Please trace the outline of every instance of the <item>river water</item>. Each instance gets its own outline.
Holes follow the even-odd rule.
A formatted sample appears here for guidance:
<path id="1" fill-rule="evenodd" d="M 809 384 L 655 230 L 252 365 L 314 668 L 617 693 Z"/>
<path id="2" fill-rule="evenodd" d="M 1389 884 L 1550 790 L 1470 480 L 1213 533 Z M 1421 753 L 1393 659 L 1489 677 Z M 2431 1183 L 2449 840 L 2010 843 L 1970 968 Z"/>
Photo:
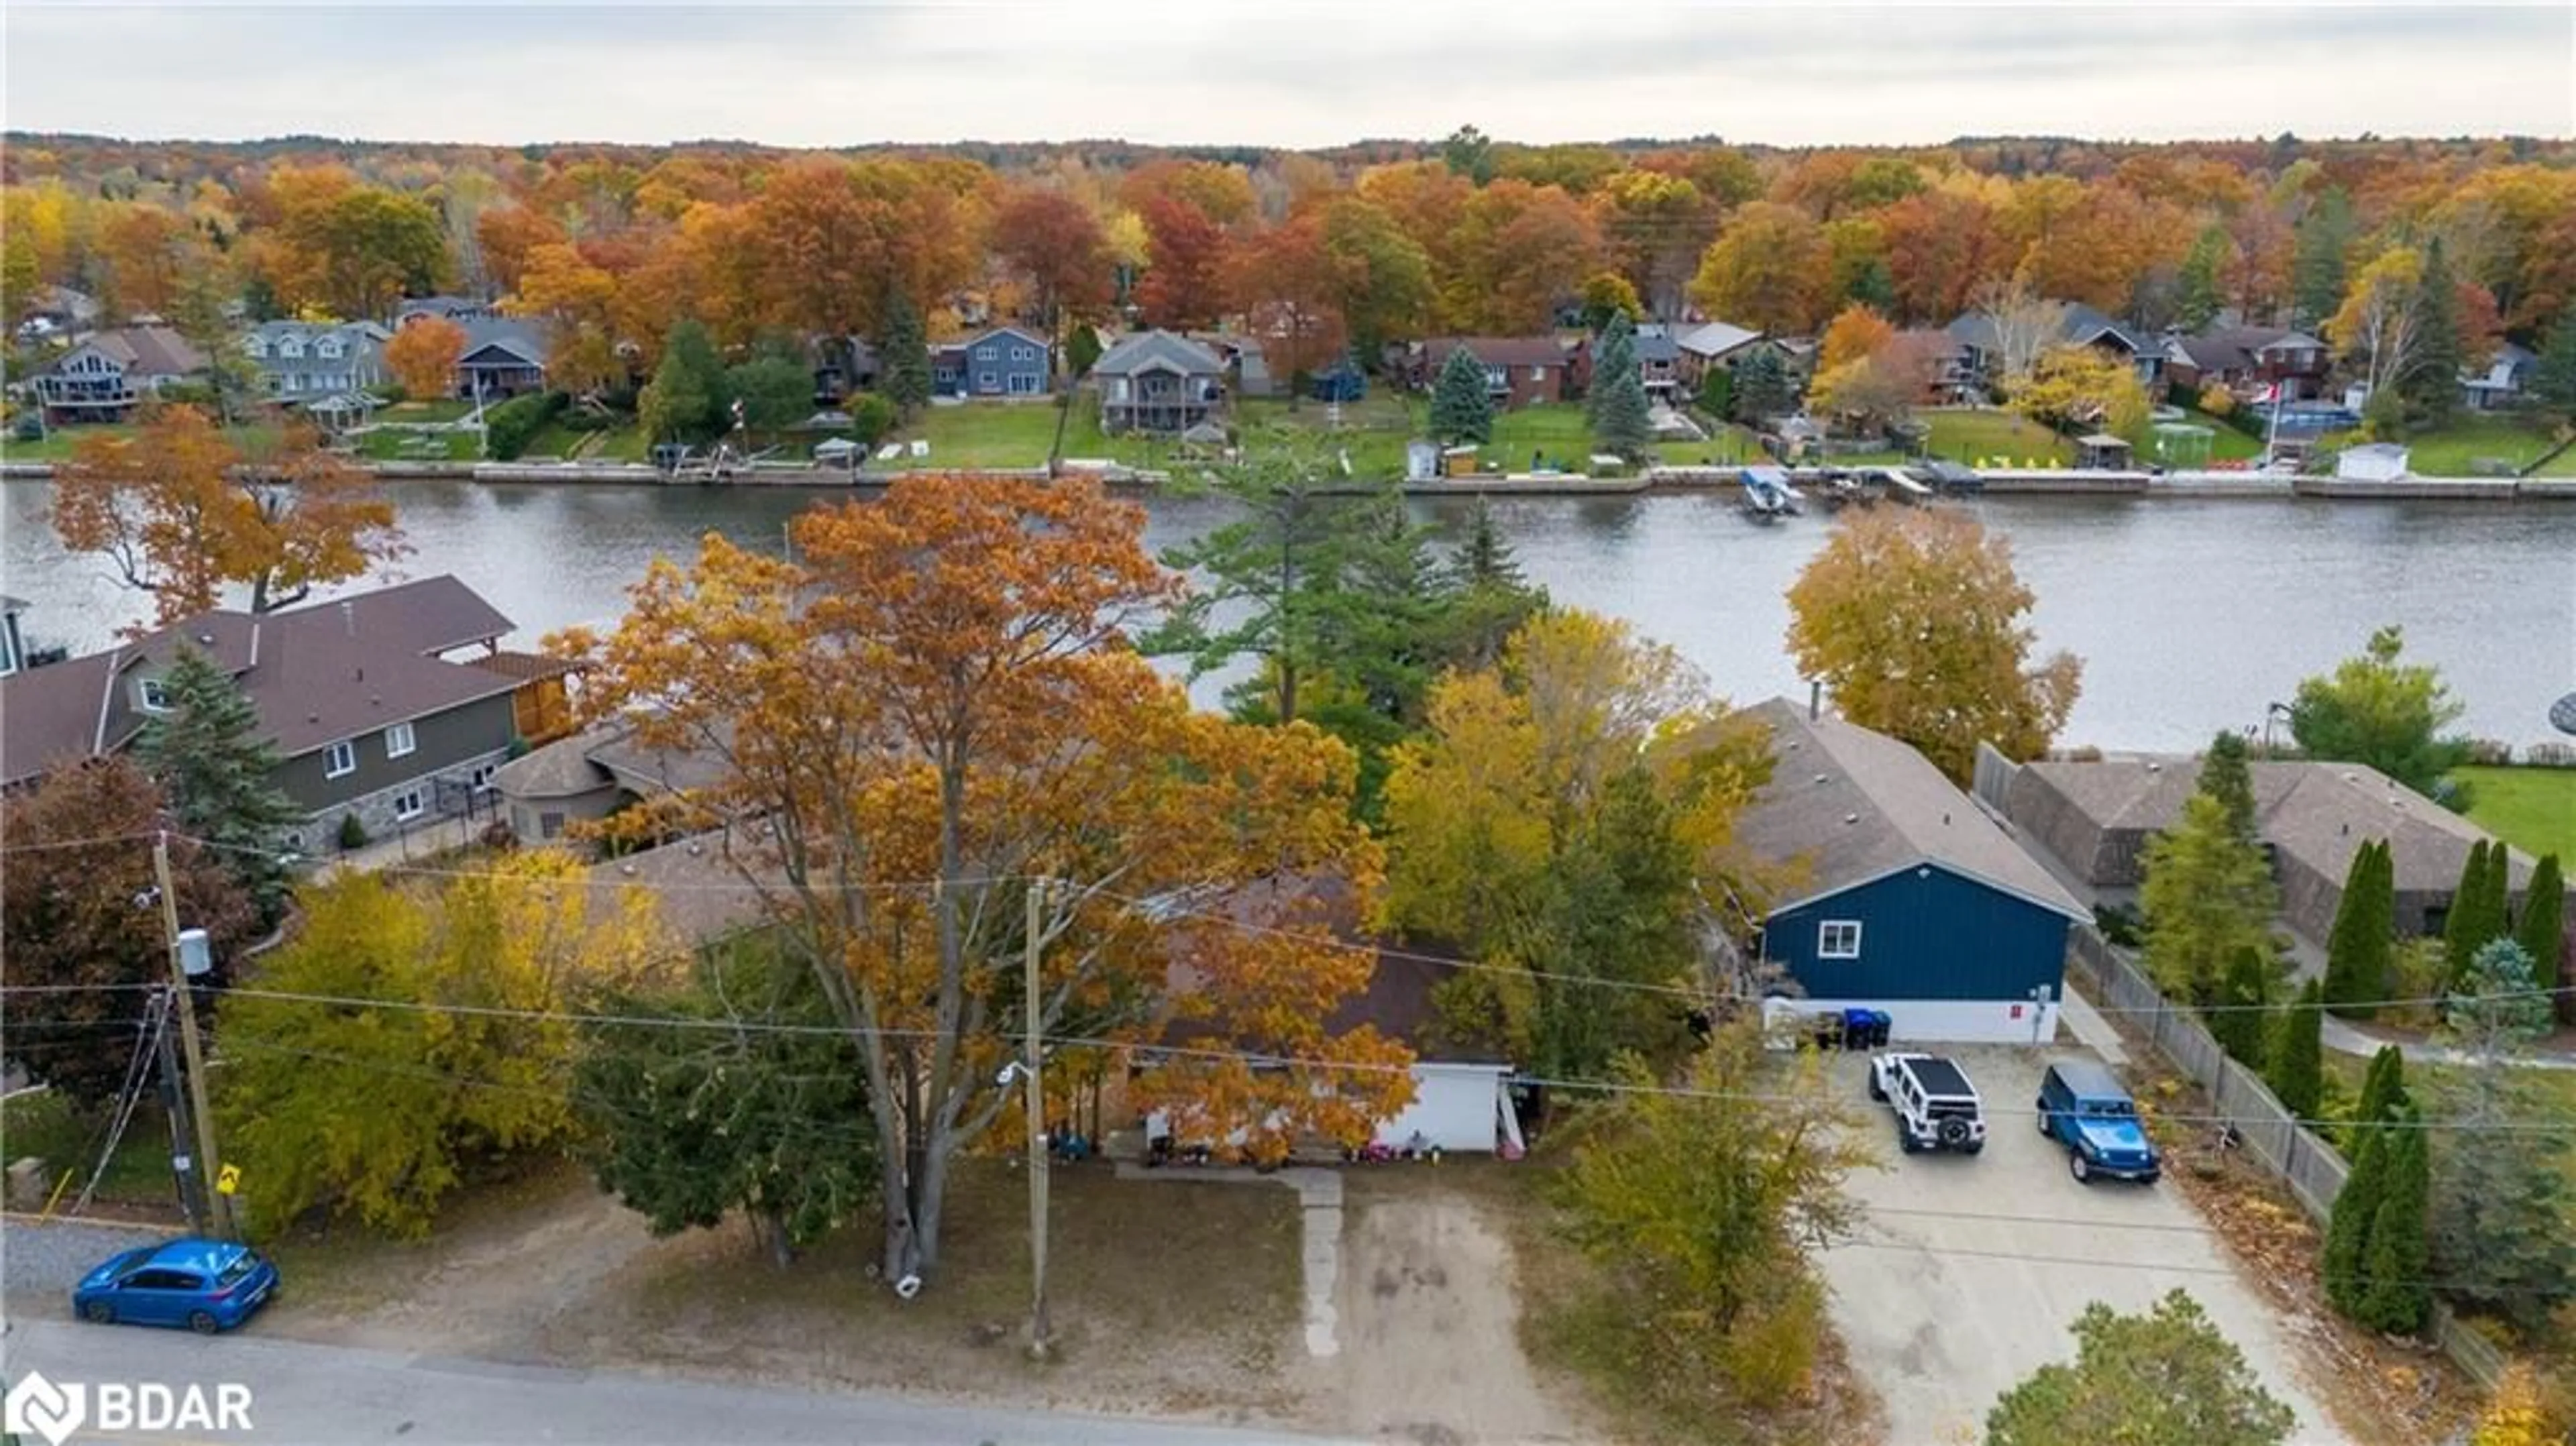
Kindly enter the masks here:
<path id="1" fill-rule="evenodd" d="M 2191 749 L 2220 727 L 2261 727 L 2267 705 L 2359 648 L 2375 625 L 2403 623 L 2410 657 L 2438 665 L 2467 709 L 2463 728 L 2520 745 L 2552 737 L 2545 709 L 2576 682 L 2576 505 L 2542 503 L 2010 497 L 1961 504 L 2011 539 L 2022 578 L 2038 596 L 2032 620 L 2044 649 L 2069 648 L 2084 660 L 2083 695 L 2062 741 L 2113 748 Z M 1681 651 L 1738 702 L 1805 690 L 1783 649 L 1787 587 L 1833 526 L 1819 515 L 1759 526 L 1720 495 L 1656 494 L 1610 498 L 1504 498 L 1494 508 L 1526 571 L 1558 601 L 1622 617 Z M 388 486 L 415 553 L 399 569 L 406 577 L 455 572 L 518 623 L 521 646 L 562 625 L 610 623 L 651 557 L 689 555 L 709 530 L 755 547 L 780 548 L 786 519 L 826 494 L 787 489 L 405 482 Z M 33 604 L 23 624 L 31 642 L 98 648 L 149 608 L 94 559 L 65 555 L 46 520 L 46 483 L 0 483 L 0 590 Z M 1147 539 L 1157 550 L 1214 524 L 1224 505 L 1195 498 L 1151 502 Z M 1415 504 L 1423 520 L 1454 536 L 1471 504 L 1439 498 Z"/>

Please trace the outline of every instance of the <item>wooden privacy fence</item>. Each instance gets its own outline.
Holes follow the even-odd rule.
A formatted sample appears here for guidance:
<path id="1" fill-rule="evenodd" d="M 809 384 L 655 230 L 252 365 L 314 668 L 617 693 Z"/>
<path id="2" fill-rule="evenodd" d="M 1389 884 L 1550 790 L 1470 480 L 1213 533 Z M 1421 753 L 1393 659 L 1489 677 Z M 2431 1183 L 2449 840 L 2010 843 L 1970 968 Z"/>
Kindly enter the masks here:
<path id="1" fill-rule="evenodd" d="M 2247 1154 L 2280 1180 L 2322 1229 L 2351 1168 L 2332 1146 L 2294 1118 L 2255 1074 L 2230 1057 L 2188 1011 L 2171 1006 L 2129 956 L 2109 944 L 2089 925 L 2072 930 L 2071 963 L 2084 988 L 2099 1004 L 2124 1016 L 2168 1064 L 2197 1083 L 2211 1101 L 2212 1113 L 2234 1126 Z M 2446 1306 L 2436 1304 L 2431 1337 L 2461 1369 L 2491 1389 L 2501 1380 L 2507 1359 L 2493 1343 L 2461 1324 Z"/>

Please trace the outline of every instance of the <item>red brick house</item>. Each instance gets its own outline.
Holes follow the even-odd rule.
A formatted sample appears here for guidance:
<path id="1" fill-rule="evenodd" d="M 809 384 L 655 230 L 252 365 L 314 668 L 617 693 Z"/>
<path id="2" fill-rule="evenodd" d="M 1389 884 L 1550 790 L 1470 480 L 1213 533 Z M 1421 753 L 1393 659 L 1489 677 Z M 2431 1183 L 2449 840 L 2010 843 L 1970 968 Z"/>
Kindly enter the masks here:
<path id="1" fill-rule="evenodd" d="M 1581 339 L 1566 340 L 1550 335 L 1504 338 L 1437 338 L 1416 345 L 1410 359 L 1411 383 L 1417 390 L 1432 390 L 1452 351 L 1463 349 L 1486 368 L 1489 391 L 1498 405 L 1508 407 L 1573 400 L 1581 396 L 1588 379 L 1588 343 Z"/>

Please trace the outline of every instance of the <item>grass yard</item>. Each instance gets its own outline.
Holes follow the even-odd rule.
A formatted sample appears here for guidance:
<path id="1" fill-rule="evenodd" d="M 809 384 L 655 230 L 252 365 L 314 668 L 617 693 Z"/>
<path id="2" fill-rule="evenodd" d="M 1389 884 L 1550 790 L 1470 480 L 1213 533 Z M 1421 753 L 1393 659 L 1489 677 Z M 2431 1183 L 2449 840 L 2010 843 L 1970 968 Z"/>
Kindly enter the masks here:
<path id="1" fill-rule="evenodd" d="M 8 1159 L 39 1158 L 46 1162 L 46 1184 L 49 1194 L 70 1174 L 57 1208 L 67 1207 L 85 1186 L 103 1148 L 108 1121 L 104 1110 L 82 1112 L 63 1096 L 49 1092 L 29 1092 L 14 1097 L 0 1108 L 0 1138 L 6 1138 Z M 93 1200 L 104 1202 L 174 1204 L 176 1195 L 168 1148 L 169 1127 L 159 1105 L 146 1101 L 128 1123 Z"/>
<path id="2" fill-rule="evenodd" d="M 929 456 L 916 458 L 907 454 L 887 464 L 905 469 L 1024 468 L 1044 466 L 1057 423 L 1057 408 L 1039 403 L 969 402 L 955 405 L 936 405 L 925 408 L 911 426 L 896 434 L 894 440 L 929 442 Z M 1081 451 L 1077 445 L 1083 431 L 1083 415 L 1079 407 L 1067 426 L 1067 456 L 1098 455 Z M 1095 410 L 1089 435 L 1098 438 Z"/>
<path id="3" fill-rule="evenodd" d="M 429 432 L 378 427 L 363 434 L 357 441 L 358 456 L 374 461 L 470 461 L 479 458 L 479 434 L 467 432 Z"/>
<path id="4" fill-rule="evenodd" d="M 2419 475 L 2462 477 L 2476 475 L 2475 464 L 2484 458 L 2506 461 L 2518 469 L 2540 458 L 2554 443 L 2548 432 L 2512 419 L 2488 416 L 2461 419 L 2449 427 L 2407 437 L 2411 470 Z M 2553 467 L 2551 475 L 2576 475 L 2576 464 L 2563 455 L 2558 461 L 2569 466 L 2566 472 Z"/>
<path id="5" fill-rule="evenodd" d="M 460 420 L 473 410 L 474 403 L 468 399 L 439 398 L 403 401 L 381 410 L 376 414 L 380 421 L 399 423 L 442 423 Z"/>
<path id="6" fill-rule="evenodd" d="M 2181 420 L 2188 424 L 2206 427 L 2211 431 L 2210 448 L 2206 460 L 2214 462 L 2257 461 L 2264 455 L 2265 443 L 2222 421 L 2184 405 Z M 2161 462 L 2169 467 L 2195 464 L 2199 459 L 2183 457 L 2161 458 L 2154 453 L 2155 438 L 2151 422 L 2138 438 L 2138 457 L 2143 462 Z"/>
<path id="7" fill-rule="evenodd" d="M 1944 410 L 1921 413 L 1931 427 L 1928 448 L 1932 455 L 1975 465 L 1986 459 L 2009 459 L 2012 466 L 2031 460 L 2049 466 L 2068 466 L 2074 458 L 2071 444 L 2050 430 L 2016 414 L 1998 410 Z"/>
<path id="8" fill-rule="evenodd" d="M 2562 861 L 2576 866 L 2576 769 L 2470 766 L 2458 770 L 2458 776 L 2472 787 L 2471 820 L 2534 856 L 2556 852 Z"/>

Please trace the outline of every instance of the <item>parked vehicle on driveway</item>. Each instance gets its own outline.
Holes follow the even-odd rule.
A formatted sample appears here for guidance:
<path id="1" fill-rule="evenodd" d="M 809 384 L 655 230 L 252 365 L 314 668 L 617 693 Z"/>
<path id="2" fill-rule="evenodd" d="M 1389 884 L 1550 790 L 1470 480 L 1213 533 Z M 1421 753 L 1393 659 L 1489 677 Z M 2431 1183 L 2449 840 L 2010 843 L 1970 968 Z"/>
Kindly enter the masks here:
<path id="1" fill-rule="evenodd" d="M 71 1293 L 74 1312 L 86 1321 L 184 1327 L 210 1335 L 239 1325 L 276 1293 L 280 1278 L 275 1266 L 261 1255 L 237 1243 L 193 1237 L 184 1237 L 119 1253 L 87 1274 Z"/>
<path id="2" fill-rule="evenodd" d="M 1964 1071 L 1946 1057 L 1919 1053 L 1891 1052 L 1872 1056 L 1869 1089 L 1872 1098 L 1889 1104 L 1895 1115 L 1901 1148 L 1908 1154 L 1927 1149 L 1945 1149 L 1972 1155 L 1981 1152 L 1987 1135 L 1980 1098 Z"/>
<path id="3" fill-rule="evenodd" d="M 2070 1174 L 2083 1183 L 2104 1175 L 2152 1184 L 2161 1176 L 2161 1157 L 2147 1137 L 2130 1094 L 2105 1067 L 2090 1061 L 2061 1061 L 2050 1065 L 2042 1076 L 2037 1105 L 2038 1130 L 2068 1148 Z"/>

